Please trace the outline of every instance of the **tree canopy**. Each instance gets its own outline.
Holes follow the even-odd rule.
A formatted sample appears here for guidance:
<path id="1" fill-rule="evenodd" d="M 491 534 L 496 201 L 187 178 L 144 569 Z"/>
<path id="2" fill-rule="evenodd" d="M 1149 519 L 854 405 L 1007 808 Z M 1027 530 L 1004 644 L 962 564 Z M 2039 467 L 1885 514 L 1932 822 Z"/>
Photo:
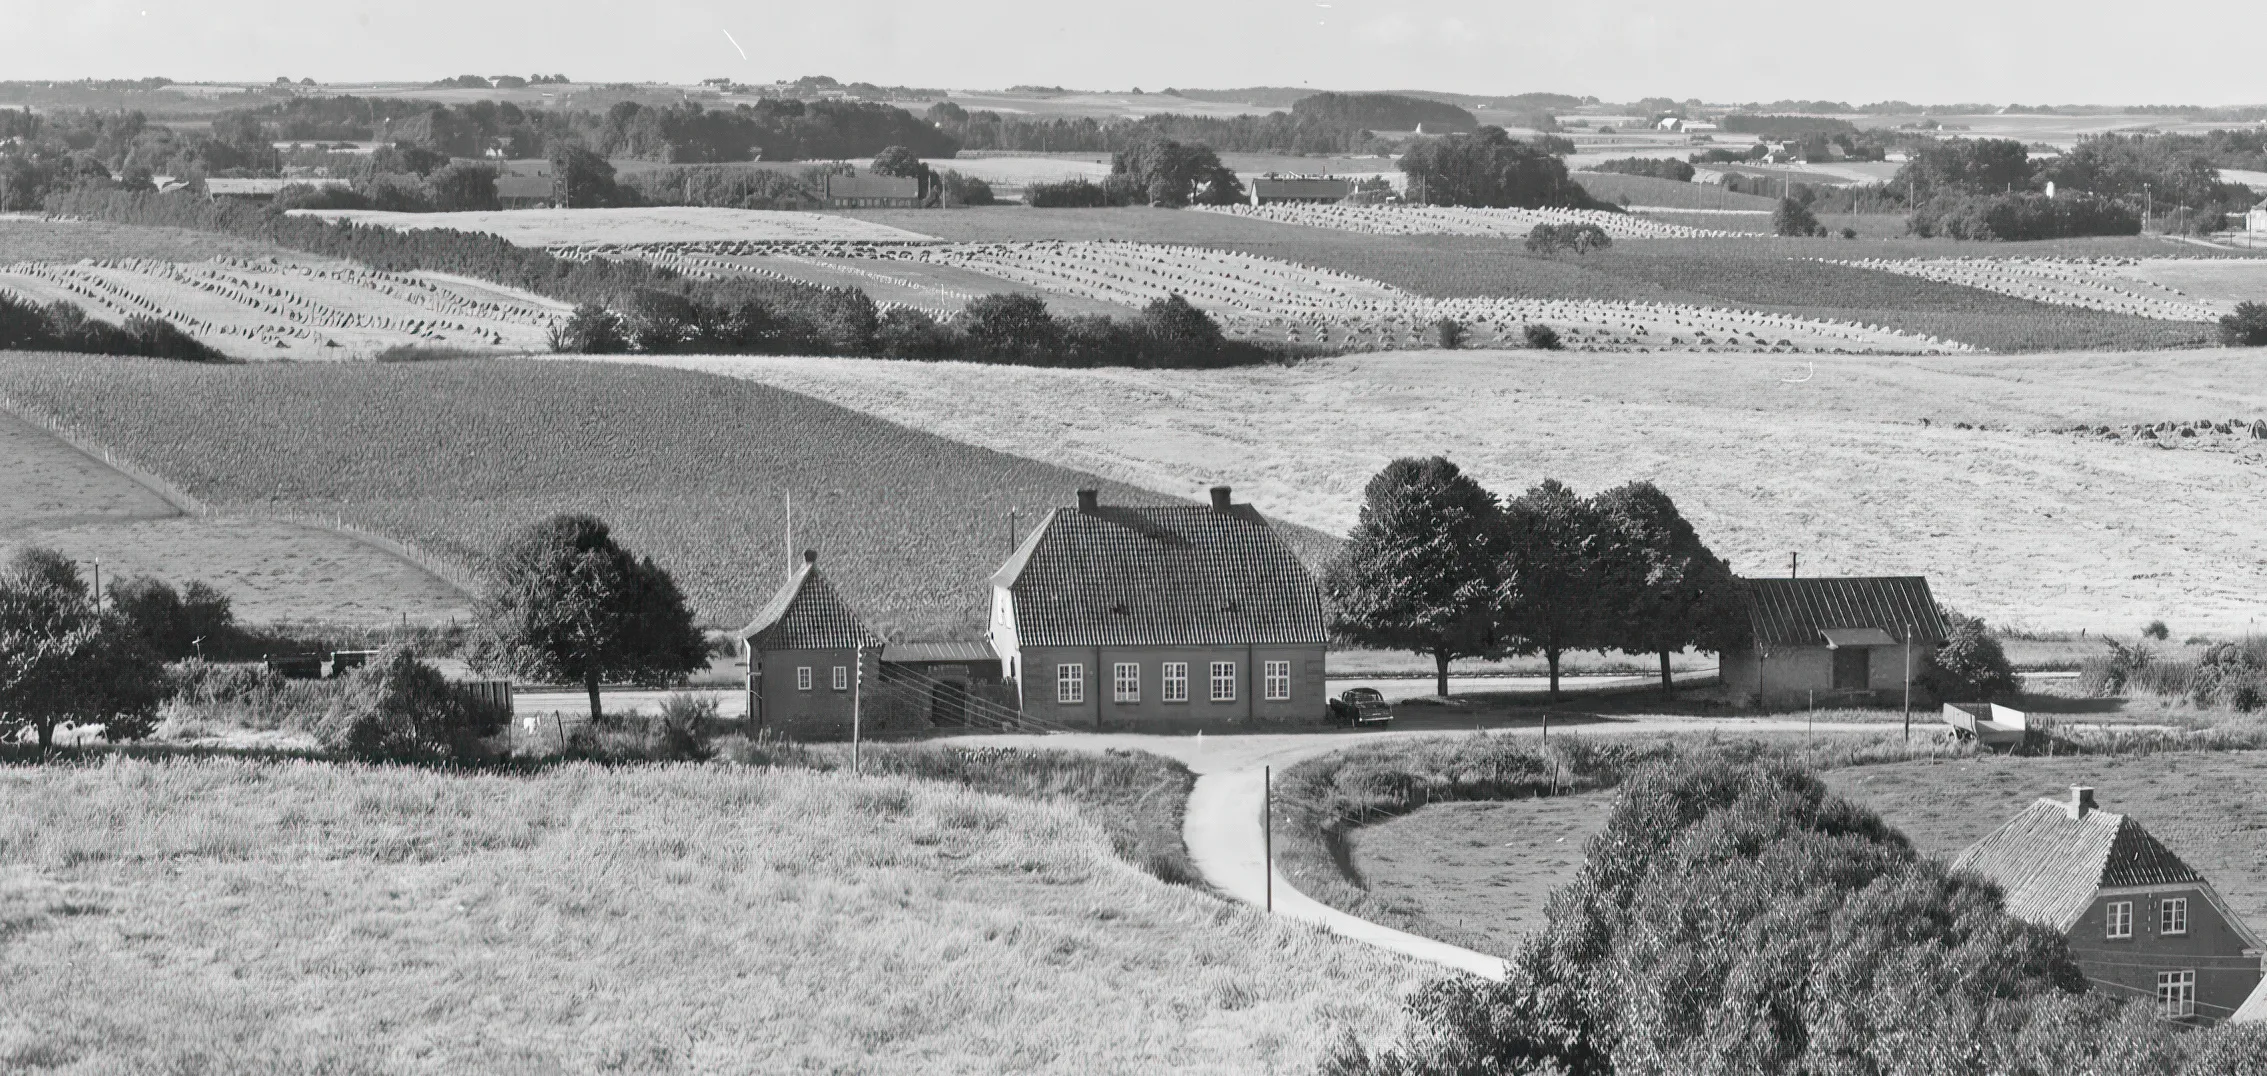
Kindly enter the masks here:
<path id="1" fill-rule="evenodd" d="M 1606 560 L 1603 582 L 1612 604 L 1599 642 L 1631 654 L 1658 654 L 1664 691 L 1671 687 L 1670 654 L 1688 647 L 1721 648 L 1714 635 L 1735 608 L 1737 582 L 1728 565 L 1705 544 L 1668 495 L 1649 482 L 1633 482 L 1596 495 L 1592 506 L 1614 552 Z"/>
<path id="2" fill-rule="evenodd" d="M 1159 138 L 1138 142 L 1113 155 L 1112 174 L 1127 176 L 1154 206 L 1179 207 L 1190 204 L 1225 205 L 1243 202 L 1246 193 L 1236 174 L 1221 163 L 1215 151 L 1208 146 Z"/>
<path id="3" fill-rule="evenodd" d="M 1559 698 L 1561 656 L 1568 651 L 1609 647 L 1608 624 L 1615 613 L 1608 560 L 1615 553 L 1595 508 L 1557 480 L 1547 479 L 1504 506 L 1502 557 L 1498 577 L 1498 619 L 1514 652 L 1543 655 L 1548 663 L 1551 700 Z"/>
<path id="4" fill-rule="evenodd" d="M 1605 208 L 1570 177 L 1563 161 L 1540 147 L 1511 138 L 1501 127 L 1486 126 L 1471 134 L 1455 134 L 1419 140 L 1404 153 L 1398 165 L 1421 191 L 1426 204 L 1506 208 Z"/>
<path id="5" fill-rule="evenodd" d="M 151 731 L 155 710 L 164 695 L 163 665 L 121 615 L 99 609 L 74 571 L 67 580 L 49 572 L 11 568 L 0 571 L 0 737 L 13 737 L 32 729 L 42 747 L 50 746 L 59 725 L 103 723 L 103 736 L 112 742 L 142 738 Z M 19 555 L 17 562 L 69 563 L 54 555 L 27 559 Z"/>
<path id="6" fill-rule="evenodd" d="M 653 688 L 671 685 L 706 665 L 707 647 L 674 580 L 649 557 L 639 558 L 615 543 L 606 524 L 588 515 L 562 514 L 523 529 L 491 558 L 481 603 L 481 630 L 475 652 L 477 663 L 543 682 L 578 683 L 586 688 L 594 718 L 601 717 L 600 684 L 623 681 Z"/>
<path id="7" fill-rule="evenodd" d="M 1448 663 L 1458 657 L 1490 657 L 1502 650 L 1495 626 L 1499 508 L 1495 497 L 1445 457 L 1395 459 L 1368 482 L 1359 516 L 1339 556 L 1326 573 L 1325 586 L 1332 609 L 1334 634 L 1359 645 L 1424 653 L 1435 658 L 1437 693 L 1447 696 Z"/>

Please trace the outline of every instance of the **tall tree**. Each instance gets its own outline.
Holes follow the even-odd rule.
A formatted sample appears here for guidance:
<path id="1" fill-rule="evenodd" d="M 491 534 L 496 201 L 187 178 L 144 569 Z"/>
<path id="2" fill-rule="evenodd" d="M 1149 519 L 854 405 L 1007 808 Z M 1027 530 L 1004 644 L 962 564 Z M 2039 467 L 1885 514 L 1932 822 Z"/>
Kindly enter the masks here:
<path id="1" fill-rule="evenodd" d="M 98 610 L 84 586 L 13 569 L 0 572 L 0 736 L 15 736 L 27 728 L 35 730 L 41 747 L 52 746 L 54 729 L 65 723 L 103 723 L 105 739 L 115 742 L 147 736 L 163 692 L 163 665 L 121 616 Z"/>
<path id="2" fill-rule="evenodd" d="M 1634 482 L 1597 495 L 1592 503 L 1611 549 L 1601 560 L 1611 608 L 1602 641 L 1623 652 L 1658 654 L 1663 692 L 1672 690 L 1671 653 L 1689 647 L 1715 645 L 1715 633 L 1736 598 L 1736 582 L 1727 564 L 1710 550 L 1668 496 L 1649 482 Z"/>
<path id="3" fill-rule="evenodd" d="M 1499 524 L 1497 499 L 1445 457 L 1395 459 L 1368 482 L 1359 518 L 1340 555 L 1326 574 L 1325 589 L 1331 603 L 1333 631 L 1359 645 L 1429 654 L 1436 662 L 1436 693 L 1448 696 L 1448 665 L 1454 658 L 1493 656 L 1501 651 L 1494 624 L 1498 559 L 1495 541 Z"/>
<path id="4" fill-rule="evenodd" d="M 1399 166 L 1427 204 L 1464 206 L 1539 208 L 1544 207 L 1599 208 L 1599 204 L 1570 177 L 1563 161 L 1543 148 L 1510 138 L 1501 127 L 1487 126 L 1472 134 L 1456 134 L 1420 140 L 1403 154 Z"/>
<path id="5" fill-rule="evenodd" d="M 707 646 L 677 585 L 650 557 L 638 558 L 615 542 L 606 524 L 588 515 L 561 514 L 522 530 L 491 560 L 482 603 L 476 662 L 542 681 L 580 683 L 586 688 L 594 720 L 602 716 L 599 686 L 608 680 L 658 688 L 677 683 L 706 664 Z"/>
<path id="6" fill-rule="evenodd" d="M 1245 191 L 1232 169 L 1224 166 L 1211 146 L 1159 138 L 1138 141 L 1113 156 L 1113 174 L 1126 176 L 1144 192 L 1152 205 L 1177 208 L 1194 202 L 1213 205 L 1236 204 L 1244 199 Z"/>
<path id="7" fill-rule="evenodd" d="M 1498 613 L 1500 626 L 1517 652 L 1544 654 L 1549 666 L 1549 698 L 1555 702 L 1560 697 L 1560 661 L 1566 651 L 1603 648 L 1604 627 L 1611 615 L 1608 564 L 1612 545 L 1594 508 L 1562 483 L 1548 479 L 1504 506 Z"/>

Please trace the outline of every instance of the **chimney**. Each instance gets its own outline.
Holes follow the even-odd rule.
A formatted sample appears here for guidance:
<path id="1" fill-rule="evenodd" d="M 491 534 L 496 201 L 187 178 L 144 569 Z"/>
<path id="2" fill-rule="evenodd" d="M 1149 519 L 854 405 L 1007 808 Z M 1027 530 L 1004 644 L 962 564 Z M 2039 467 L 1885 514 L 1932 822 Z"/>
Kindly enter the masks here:
<path id="1" fill-rule="evenodd" d="M 2085 786 L 2073 785 L 2070 789 L 2070 797 L 2066 807 L 2066 812 L 2072 820 L 2081 820 L 2089 813 L 2098 809 L 2093 788 Z"/>
<path id="2" fill-rule="evenodd" d="M 1217 485 L 1210 487 L 1210 499 L 1212 508 L 1219 511 L 1227 511 L 1232 507 L 1231 492 L 1231 487 L 1226 485 Z"/>
<path id="3" fill-rule="evenodd" d="M 1098 506 L 1098 490 L 1089 488 L 1077 490 L 1078 506 L 1079 510 L 1084 513 L 1090 513 L 1096 510 Z"/>
<path id="4" fill-rule="evenodd" d="M 803 555 L 803 560 L 806 565 L 815 565 L 819 555 L 817 549 L 806 549 Z"/>

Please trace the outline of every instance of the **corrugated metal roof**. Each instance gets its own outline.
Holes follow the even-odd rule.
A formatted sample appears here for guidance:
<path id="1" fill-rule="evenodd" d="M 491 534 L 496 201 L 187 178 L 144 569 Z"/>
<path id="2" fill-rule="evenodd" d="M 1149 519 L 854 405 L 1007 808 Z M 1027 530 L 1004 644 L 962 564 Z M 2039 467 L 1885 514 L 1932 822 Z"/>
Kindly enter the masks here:
<path id="1" fill-rule="evenodd" d="M 1014 594 L 1019 642 L 1024 646 L 1318 644 L 1327 640 L 1320 589 L 1276 530 L 1249 504 L 1222 509 L 1205 506 L 1099 506 L 1091 510 L 1057 509 L 993 578 Z"/>
<path id="2" fill-rule="evenodd" d="M 878 646 L 882 642 L 841 598 L 813 561 L 806 561 L 797 568 L 739 634 L 742 639 L 752 639 L 756 650 L 847 648 L 863 645 Z"/>
<path id="3" fill-rule="evenodd" d="M 980 641 L 896 642 L 886 644 L 881 655 L 881 662 L 899 664 L 944 663 L 972 663 L 995 662 L 999 659 L 990 642 Z"/>
<path id="4" fill-rule="evenodd" d="M 1916 645 L 1937 645 L 1949 632 L 1923 577 L 1876 577 L 1762 578 L 1741 580 L 1757 645 L 1762 649 L 1825 646 L 1824 628 L 1873 628 L 1882 630 L 1900 644 L 1905 638 L 1907 625 L 1912 625 Z"/>
<path id="5" fill-rule="evenodd" d="M 2077 923 L 2101 889 L 2204 882 L 2203 877 L 2127 816 L 2095 809 L 2073 819 L 2064 801 L 2043 797 L 1961 854 L 1952 865 L 1955 870 L 1971 872 L 1992 881 L 2004 891 L 2006 911 L 2019 918 L 2065 932 Z"/>

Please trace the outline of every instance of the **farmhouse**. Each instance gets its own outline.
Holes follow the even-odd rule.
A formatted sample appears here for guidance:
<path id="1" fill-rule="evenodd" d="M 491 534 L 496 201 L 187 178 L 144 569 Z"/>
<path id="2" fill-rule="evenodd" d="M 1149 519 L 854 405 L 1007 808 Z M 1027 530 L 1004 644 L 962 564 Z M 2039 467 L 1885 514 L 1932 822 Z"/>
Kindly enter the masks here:
<path id="1" fill-rule="evenodd" d="M 831 208 L 916 208 L 922 201 L 921 182 L 918 178 L 874 175 L 834 175 L 826 176 L 824 197 Z"/>
<path id="2" fill-rule="evenodd" d="M 1200 720 L 1294 720 L 1320 718 L 1325 711 L 1324 668 L 1326 637 L 1320 589 L 1279 534 L 1252 506 L 1233 504 L 1229 487 L 1217 486 L 1208 505 L 1104 506 L 1093 489 L 1079 490 L 1077 507 L 1055 509 L 993 576 L 991 642 L 1027 718 L 1043 724 L 1090 728 Z"/>
<path id="3" fill-rule="evenodd" d="M 1736 703 L 1769 707 L 1790 707 L 1815 703 L 1874 704 L 1901 702 L 1906 685 L 1908 654 L 1912 679 L 1919 680 L 1949 631 L 1923 577 L 1848 577 L 1797 579 L 1742 579 L 1745 622 L 1720 656 L 1722 681 Z M 1931 703 L 1915 688 L 1915 704 Z"/>
<path id="4" fill-rule="evenodd" d="M 748 661 L 747 690 L 751 723 L 779 732 L 794 735 L 832 734 L 851 725 L 854 687 L 878 682 L 882 641 L 845 602 L 817 566 L 817 552 L 811 549 L 740 634 Z"/>
<path id="5" fill-rule="evenodd" d="M 1960 855 L 1952 867 L 1990 880 L 2002 889 L 2009 914 L 2064 934 L 2076 960 L 2094 987 L 2121 997 L 2153 998 L 2163 1016 L 2186 1021 L 2217 1022 L 2232 1017 L 2261 984 L 2263 944 L 2236 916 L 2209 882 L 2131 818 L 2099 809 L 2092 788 L 2073 786 L 2067 799 L 2041 798 Z"/>
<path id="6" fill-rule="evenodd" d="M 1353 186 L 1350 180 L 1330 177 L 1289 177 L 1263 176 L 1254 179 L 1250 187 L 1251 205 L 1295 203 L 1328 204 L 1343 201 L 1352 193 Z"/>

